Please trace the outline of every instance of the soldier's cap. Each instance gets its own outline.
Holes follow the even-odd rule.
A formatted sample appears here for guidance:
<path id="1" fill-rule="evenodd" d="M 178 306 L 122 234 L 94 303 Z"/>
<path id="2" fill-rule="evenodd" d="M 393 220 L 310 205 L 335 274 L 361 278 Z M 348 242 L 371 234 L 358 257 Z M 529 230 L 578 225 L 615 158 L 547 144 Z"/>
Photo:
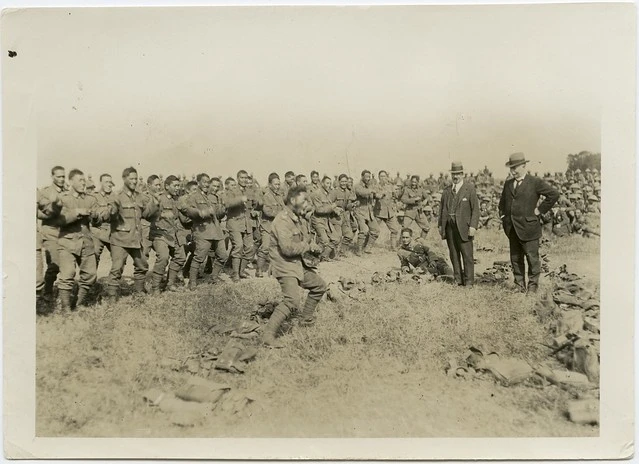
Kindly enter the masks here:
<path id="1" fill-rule="evenodd" d="M 588 200 L 591 201 L 599 201 L 597 196 L 593 194 L 592 194 L 588 196 Z"/>
<path id="2" fill-rule="evenodd" d="M 433 210 L 432 206 L 428 205 L 424 207 L 424 211 L 428 212 L 432 212 Z"/>
<path id="3" fill-rule="evenodd" d="M 577 173 L 581 173 L 581 170 L 578 168 L 573 172 Z"/>
<path id="4" fill-rule="evenodd" d="M 569 199 L 578 199 L 581 197 L 576 193 L 573 193 L 569 194 Z"/>
<path id="5" fill-rule="evenodd" d="M 573 189 L 580 189 L 580 185 L 578 183 L 574 183 L 570 185 L 570 188 Z"/>
<path id="6" fill-rule="evenodd" d="M 586 168 L 585 172 L 588 173 L 590 173 L 592 171 L 588 168 Z"/>

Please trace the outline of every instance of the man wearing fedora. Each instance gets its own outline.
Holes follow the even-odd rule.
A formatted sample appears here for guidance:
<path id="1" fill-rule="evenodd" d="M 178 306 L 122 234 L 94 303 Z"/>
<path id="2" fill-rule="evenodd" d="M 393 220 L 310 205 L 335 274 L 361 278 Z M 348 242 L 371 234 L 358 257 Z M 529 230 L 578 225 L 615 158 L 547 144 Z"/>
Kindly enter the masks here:
<path id="1" fill-rule="evenodd" d="M 442 194 L 438 223 L 440 235 L 447 243 L 455 280 L 457 284 L 472 287 L 474 280 L 473 238 L 478 227 L 480 207 L 474 184 L 464 180 L 464 170 L 461 162 L 453 162 L 451 168 L 452 185 L 445 187 Z"/>
<path id="2" fill-rule="evenodd" d="M 499 214 L 503 224 L 503 229 L 509 240 L 511 261 L 515 284 L 519 290 L 534 293 L 538 290 L 538 286 L 541 269 L 539 254 L 539 240 L 542 234 L 540 217 L 550 211 L 559 198 L 559 192 L 540 178 L 527 174 L 526 167 L 527 161 L 523 153 L 515 153 L 510 156 L 506 166 L 510 169 L 511 178 L 505 182 L 499 205 Z M 528 286 L 525 280 L 525 259 L 528 263 Z M 539 204 L 540 196 L 546 197 Z"/>

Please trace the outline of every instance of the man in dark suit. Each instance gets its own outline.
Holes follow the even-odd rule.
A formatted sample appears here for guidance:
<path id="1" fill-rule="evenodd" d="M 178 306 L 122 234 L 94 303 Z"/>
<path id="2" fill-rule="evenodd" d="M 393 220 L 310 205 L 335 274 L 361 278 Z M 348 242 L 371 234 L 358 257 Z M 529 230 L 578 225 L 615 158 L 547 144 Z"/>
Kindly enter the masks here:
<path id="1" fill-rule="evenodd" d="M 447 242 L 455 280 L 457 284 L 472 287 L 474 278 L 473 238 L 478 227 L 480 206 L 474 185 L 464 181 L 464 174 L 463 165 L 459 162 L 453 162 L 451 169 L 452 185 L 446 187 L 442 194 L 438 221 L 440 236 Z"/>
<path id="2" fill-rule="evenodd" d="M 523 153 L 513 153 L 506 164 L 510 170 L 511 178 L 505 182 L 499 205 L 499 214 L 503 224 L 503 229 L 510 241 L 510 254 L 515 283 L 519 290 L 533 293 L 537 292 L 541 268 L 539 254 L 539 240 L 542 234 L 540 216 L 546 214 L 558 200 L 559 192 L 542 179 L 526 173 L 527 161 Z M 524 257 L 528 262 L 528 285 L 526 288 Z M 539 205 L 540 196 L 546 197 Z"/>

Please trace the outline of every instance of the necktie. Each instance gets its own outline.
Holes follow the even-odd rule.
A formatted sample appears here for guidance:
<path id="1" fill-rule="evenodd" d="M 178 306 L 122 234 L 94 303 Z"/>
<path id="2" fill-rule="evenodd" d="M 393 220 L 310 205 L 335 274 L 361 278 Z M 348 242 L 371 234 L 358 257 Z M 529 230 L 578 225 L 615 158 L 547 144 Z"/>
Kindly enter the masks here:
<path id="1" fill-rule="evenodd" d="M 522 181 L 521 179 L 516 179 L 515 182 L 515 191 L 517 191 L 517 190 L 520 185 Z"/>

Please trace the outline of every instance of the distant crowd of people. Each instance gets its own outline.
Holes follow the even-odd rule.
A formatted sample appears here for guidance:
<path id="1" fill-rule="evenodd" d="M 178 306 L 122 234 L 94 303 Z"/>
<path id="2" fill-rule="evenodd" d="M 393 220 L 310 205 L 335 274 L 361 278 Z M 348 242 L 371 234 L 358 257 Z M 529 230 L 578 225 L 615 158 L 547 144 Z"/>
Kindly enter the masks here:
<path id="1" fill-rule="evenodd" d="M 97 278 L 97 267 L 103 253 L 110 253 L 111 267 L 105 298 L 117 299 L 125 261 L 131 256 L 134 267 L 134 292 L 177 291 L 181 280 L 188 280 L 187 289 L 193 290 L 206 272 L 215 284 L 226 266 L 234 282 L 248 278 L 251 268 L 258 279 L 268 273 L 280 281 L 289 309 L 293 306 L 293 290 L 300 286 L 310 290 L 303 315 L 310 322 L 316 305 L 326 288 L 316 272 L 318 262 L 371 253 L 383 225 L 391 232 L 387 248 L 396 252 L 406 273 L 422 268 L 435 275 L 450 275 L 459 285 L 473 285 L 472 239 L 478 228 L 503 228 L 513 243 L 510 228 L 519 228 L 519 221 L 509 221 L 513 201 L 503 193 L 525 178 L 538 179 L 540 183 L 517 185 L 517 190 L 535 189 L 537 214 L 530 211 L 523 219 L 558 236 L 569 234 L 598 235 L 588 219 L 600 213 L 600 179 L 598 170 L 571 171 L 540 176 L 523 170 L 528 162 L 522 154 L 512 155 L 507 179 L 498 183 L 487 168 L 477 173 L 465 173 L 461 163 L 453 162 L 450 172 L 424 177 L 409 175 L 391 177 L 388 171 L 363 171 L 357 182 L 349 175 L 322 176 L 315 170 L 308 177 L 288 171 L 283 178 L 272 172 L 263 186 L 245 170 L 226 178 L 201 173 L 193 176 L 152 174 L 143 181 L 134 167 L 127 168 L 121 173 L 122 187 L 116 191 L 113 175 L 104 173 L 95 181 L 78 169 L 66 170 L 62 165 L 51 168 L 52 184 L 37 191 L 37 299 L 39 312 L 50 312 L 57 306 L 64 310 L 83 306 Z M 444 259 L 430 251 L 424 240 L 434 224 L 449 247 L 452 272 Z M 145 285 L 151 249 L 156 254 L 150 288 Z M 54 301 L 54 285 L 57 280 L 59 304 Z M 524 250 L 521 255 L 529 259 L 530 252 Z M 511 261 L 521 264 L 512 254 Z"/>

